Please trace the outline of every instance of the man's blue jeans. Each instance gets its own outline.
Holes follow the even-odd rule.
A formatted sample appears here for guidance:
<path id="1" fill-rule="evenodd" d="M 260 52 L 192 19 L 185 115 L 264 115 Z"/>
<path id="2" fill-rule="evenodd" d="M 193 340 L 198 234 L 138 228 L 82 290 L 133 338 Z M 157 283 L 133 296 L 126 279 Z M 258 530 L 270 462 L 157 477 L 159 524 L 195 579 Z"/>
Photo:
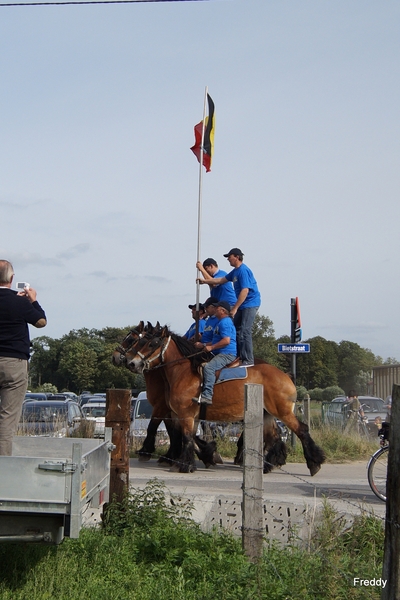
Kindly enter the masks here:
<path id="1" fill-rule="evenodd" d="M 220 353 L 213 357 L 204 367 L 203 376 L 203 388 L 202 395 L 207 398 L 212 398 L 213 394 L 213 390 L 215 382 L 216 376 L 216 371 L 222 368 L 233 361 L 236 357 L 232 354 L 224 354 Z"/>
<path id="2" fill-rule="evenodd" d="M 239 309 L 235 315 L 234 319 L 234 323 L 237 333 L 237 343 L 238 355 L 243 362 L 254 363 L 252 335 L 252 331 L 254 320 L 258 310 L 258 306 L 249 308 Z"/>

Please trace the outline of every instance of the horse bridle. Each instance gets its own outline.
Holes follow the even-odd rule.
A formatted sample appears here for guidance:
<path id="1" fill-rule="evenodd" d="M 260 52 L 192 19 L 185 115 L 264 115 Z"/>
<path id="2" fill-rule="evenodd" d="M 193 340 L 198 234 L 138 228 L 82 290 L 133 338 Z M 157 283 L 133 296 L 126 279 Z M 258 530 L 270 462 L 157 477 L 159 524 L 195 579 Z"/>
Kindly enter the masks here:
<path id="1" fill-rule="evenodd" d="M 131 330 L 129 334 L 125 337 L 121 344 L 120 344 L 116 347 L 116 351 L 123 355 L 125 357 L 127 352 L 139 341 L 143 338 L 150 335 L 149 332 L 144 331 L 140 333 L 136 328 Z M 138 337 L 136 339 L 132 339 L 130 345 L 125 348 L 122 346 L 130 337 L 133 338 L 133 334 L 134 334 Z"/>
<path id="2" fill-rule="evenodd" d="M 154 349 L 150 351 L 147 355 L 142 354 L 138 349 L 135 353 L 142 359 L 143 365 L 143 370 L 149 370 L 152 362 L 160 358 L 160 367 L 164 365 L 164 355 L 167 350 L 171 340 L 171 335 L 169 335 L 165 344 L 160 347 L 158 355 L 148 358 L 154 353 Z M 160 341 L 163 341 L 162 337 Z"/>

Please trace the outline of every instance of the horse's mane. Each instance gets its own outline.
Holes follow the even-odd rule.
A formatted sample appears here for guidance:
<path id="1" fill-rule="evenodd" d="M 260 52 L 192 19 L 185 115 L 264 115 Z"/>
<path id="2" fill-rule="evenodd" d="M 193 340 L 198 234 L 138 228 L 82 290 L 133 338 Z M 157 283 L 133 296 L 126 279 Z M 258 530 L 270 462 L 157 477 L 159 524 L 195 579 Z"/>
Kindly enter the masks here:
<path id="1" fill-rule="evenodd" d="M 182 355 L 190 360 L 192 370 L 194 373 L 198 373 L 198 368 L 203 362 L 207 362 L 211 359 L 211 354 L 207 352 L 197 350 L 194 346 L 192 342 L 181 336 L 171 331 L 166 326 L 164 333 L 168 336 L 169 334 L 176 345 L 179 351 Z"/>

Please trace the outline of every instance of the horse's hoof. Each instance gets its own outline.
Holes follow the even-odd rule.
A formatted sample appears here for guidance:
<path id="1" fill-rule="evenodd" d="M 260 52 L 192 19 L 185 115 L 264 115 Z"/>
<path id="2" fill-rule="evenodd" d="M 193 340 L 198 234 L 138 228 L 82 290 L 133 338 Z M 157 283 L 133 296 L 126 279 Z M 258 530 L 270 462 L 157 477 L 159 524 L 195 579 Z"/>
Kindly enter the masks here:
<path id="1" fill-rule="evenodd" d="M 309 468 L 311 476 L 313 476 L 321 469 L 321 465 L 320 465 L 315 464 L 310 467 Z"/>
<path id="2" fill-rule="evenodd" d="M 180 469 L 179 465 L 177 464 L 172 464 L 172 466 L 170 468 L 170 472 L 177 473 L 181 472 Z"/>
<path id="3" fill-rule="evenodd" d="M 157 462 L 160 466 L 167 467 L 172 466 L 170 465 L 174 462 L 167 458 L 161 457 L 160 457 Z"/>
<path id="4" fill-rule="evenodd" d="M 139 462 L 145 462 L 150 460 L 151 459 L 151 455 L 147 454 L 139 454 L 138 457 Z"/>
<path id="5" fill-rule="evenodd" d="M 223 460 L 219 453 L 218 452 L 214 452 L 213 455 L 213 460 L 215 464 L 223 464 Z"/>

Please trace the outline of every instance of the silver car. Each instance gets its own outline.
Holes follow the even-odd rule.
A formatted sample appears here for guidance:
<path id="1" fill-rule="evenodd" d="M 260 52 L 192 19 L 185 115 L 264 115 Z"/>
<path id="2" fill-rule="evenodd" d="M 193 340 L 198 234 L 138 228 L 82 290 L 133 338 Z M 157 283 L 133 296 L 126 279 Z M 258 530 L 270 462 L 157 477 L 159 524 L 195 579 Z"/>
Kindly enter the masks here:
<path id="1" fill-rule="evenodd" d="M 144 440 L 147 435 L 147 430 L 151 417 L 153 408 L 144 393 L 142 392 L 137 399 L 134 408 L 130 432 L 132 437 L 136 439 L 142 439 Z M 166 427 L 164 421 L 158 426 L 157 437 L 159 439 L 164 440 L 168 438 Z"/>

